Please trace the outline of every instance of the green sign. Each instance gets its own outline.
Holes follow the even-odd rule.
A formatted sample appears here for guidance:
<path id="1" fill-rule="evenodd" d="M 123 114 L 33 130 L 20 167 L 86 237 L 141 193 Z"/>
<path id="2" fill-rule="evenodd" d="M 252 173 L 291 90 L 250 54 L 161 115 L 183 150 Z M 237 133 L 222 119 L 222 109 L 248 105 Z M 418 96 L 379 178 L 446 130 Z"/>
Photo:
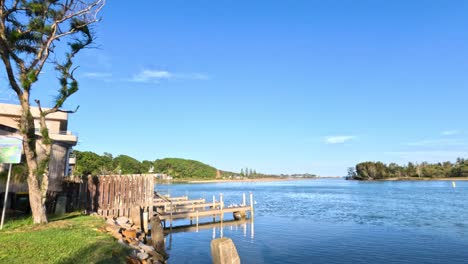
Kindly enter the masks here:
<path id="1" fill-rule="evenodd" d="M 22 149 L 22 140 L 18 138 L 14 137 L 4 136 L 0 136 L 0 163 L 9 163 L 11 164 L 20 163 L 21 159 Z"/>

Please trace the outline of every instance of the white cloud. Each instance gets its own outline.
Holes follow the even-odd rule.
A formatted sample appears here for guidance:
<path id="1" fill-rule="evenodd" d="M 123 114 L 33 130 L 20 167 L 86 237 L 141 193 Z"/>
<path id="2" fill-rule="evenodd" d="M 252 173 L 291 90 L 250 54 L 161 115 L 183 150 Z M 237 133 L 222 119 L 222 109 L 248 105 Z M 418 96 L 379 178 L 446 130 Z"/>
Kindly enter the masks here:
<path id="1" fill-rule="evenodd" d="M 147 82 L 152 80 L 156 80 L 167 79 L 173 78 L 173 75 L 167 71 L 149 70 L 143 70 L 143 71 L 134 76 L 132 80 L 136 82 Z"/>
<path id="2" fill-rule="evenodd" d="M 442 130 L 441 135 L 448 136 L 457 135 L 461 133 L 461 131 L 457 130 L 445 130 L 447 131 L 443 131 Z"/>
<path id="3" fill-rule="evenodd" d="M 355 136 L 328 136 L 324 138 L 325 143 L 328 144 L 339 144 L 344 143 L 351 140 L 355 139 Z"/>
<path id="4" fill-rule="evenodd" d="M 94 79 L 107 79 L 112 77 L 112 73 L 102 72 L 84 72 L 82 76 Z"/>
<path id="5" fill-rule="evenodd" d="M 175 79 L 180 80 L 184 79 L 185 80 L 189 79 L 194 80 L 208 80 L 209 78 L 208 76 L 203 74 L 197 73 L 188 73 L 190 74 L 182 73 L 172 73 L 168 71 L 162 70 L 150 70 L 146 69 L 133 76 L 132 80 L 130 81 L 137 82 L 158 82 L 162 80 L 168 80 Z"/>

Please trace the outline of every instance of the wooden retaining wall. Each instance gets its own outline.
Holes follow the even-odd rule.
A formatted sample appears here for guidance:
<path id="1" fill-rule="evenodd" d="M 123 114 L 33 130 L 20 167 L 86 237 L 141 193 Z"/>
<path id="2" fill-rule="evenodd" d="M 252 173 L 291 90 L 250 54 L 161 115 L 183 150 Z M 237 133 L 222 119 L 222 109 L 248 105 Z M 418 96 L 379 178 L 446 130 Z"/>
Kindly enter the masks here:
<path id="1" fill-rule="evenodd" d="M 74 181 L 64 182 L 63 189 L 63 194 L 67 196 L 67 211 L 85 210 L 90 213 L 94 212 L 104 216 L 116 216 L 114 217 L 125 216 L 131 218 L 133 221 L 138 223 L 142 221 L 143 213 L 147 213 L 147 216 L 151 217 L 153 212 L 153 208 L 152 204 L 153 200 L 155 179 L 153 174 L 142 174 L 138 175 L 105 175 L 84 177 Z"/>

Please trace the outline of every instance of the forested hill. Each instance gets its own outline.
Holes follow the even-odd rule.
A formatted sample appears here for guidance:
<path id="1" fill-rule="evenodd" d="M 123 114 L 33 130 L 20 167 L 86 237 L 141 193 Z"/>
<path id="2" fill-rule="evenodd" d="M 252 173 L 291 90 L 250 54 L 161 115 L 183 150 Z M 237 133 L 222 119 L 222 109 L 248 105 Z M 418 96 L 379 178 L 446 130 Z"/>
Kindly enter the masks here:
<path id="1" fill-rule="evenodd" d="M 213 167 L 198 161 L 178 158 L 166 158 L 154 161 L 154 168 L 155 172 L 162 173 L 170 175 L 175 179 L 191 179 L 189 178 L 198 179 L 214 179 L 217 173 L 217 169 Z"/>
<path id="2" fill-rule="evenodd" d="M 123 174 L 139 174 L 148 173 L 151 171 L 154 173 L 162 173 L 170 175 L 176 179 L 215 179 L 217 174 L 217 169 L 213 167 L 198 161 L 176 158 L 168 158 L 151 161 L 145 160 L 141 162 L 134 158 L 126 155 L 121 155 L 114 157 L 109 153 L 105 153 L 101 155 L 88 151 L 79 151 L 75 150 L 73 154 L 76 156 L 76 168 L 74 174 L 78 176 L 87 175 Z"/>
<path id="3" fill-rule="evenodd" d="M 425 178 L 443 178 L 468 177 L 468 160 L 460 158 L 454 163 L 449 162 L 435 163 L 432 164 L 425 162 L 418 164 L 411 162 L 403 166 L 393 163 L 388 164 L 388 165 L 381 162 L 364 162 L 357 164 L 355 168 L 349 168 L 347 179 L 364 180 L 381 180 L 393 178 L 398 179 L 402 179 L 406 178 L 410 179 Z"/>

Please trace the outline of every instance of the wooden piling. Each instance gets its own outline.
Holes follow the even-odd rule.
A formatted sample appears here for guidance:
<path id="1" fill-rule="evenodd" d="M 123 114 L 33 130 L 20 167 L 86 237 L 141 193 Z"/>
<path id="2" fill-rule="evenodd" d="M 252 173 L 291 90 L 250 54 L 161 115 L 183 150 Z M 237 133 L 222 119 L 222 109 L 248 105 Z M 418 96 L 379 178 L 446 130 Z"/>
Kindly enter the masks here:
<path id="1" fill-rule="evenodd" d="M 196 214 L 196 224 L 198 230 L 199 222 L 199 212 L 197 209 Z"/>
<path id="2" fill-rule="evenodd" d="M 212 209 L 214 210 L 216 207 L 216 202 L 215 195 L 213 195 L 213 202 Z M 216 220 L 216 215 L 213 215 L 213 224 Z"/>
<path id="3" fill-rule="evenodd" d="M 224 208 L 223 195 L 224 194 L 220 193 L 220 221 L 222 222 L 224 219 L 224 214 L 223 210 Z"/>
<path id="4" fill-rule="evenodd" d="M 250 192 L 250 210 L 252 220 L 254 216 L 254 205 L 253 194 L 254 193 Z"/>

